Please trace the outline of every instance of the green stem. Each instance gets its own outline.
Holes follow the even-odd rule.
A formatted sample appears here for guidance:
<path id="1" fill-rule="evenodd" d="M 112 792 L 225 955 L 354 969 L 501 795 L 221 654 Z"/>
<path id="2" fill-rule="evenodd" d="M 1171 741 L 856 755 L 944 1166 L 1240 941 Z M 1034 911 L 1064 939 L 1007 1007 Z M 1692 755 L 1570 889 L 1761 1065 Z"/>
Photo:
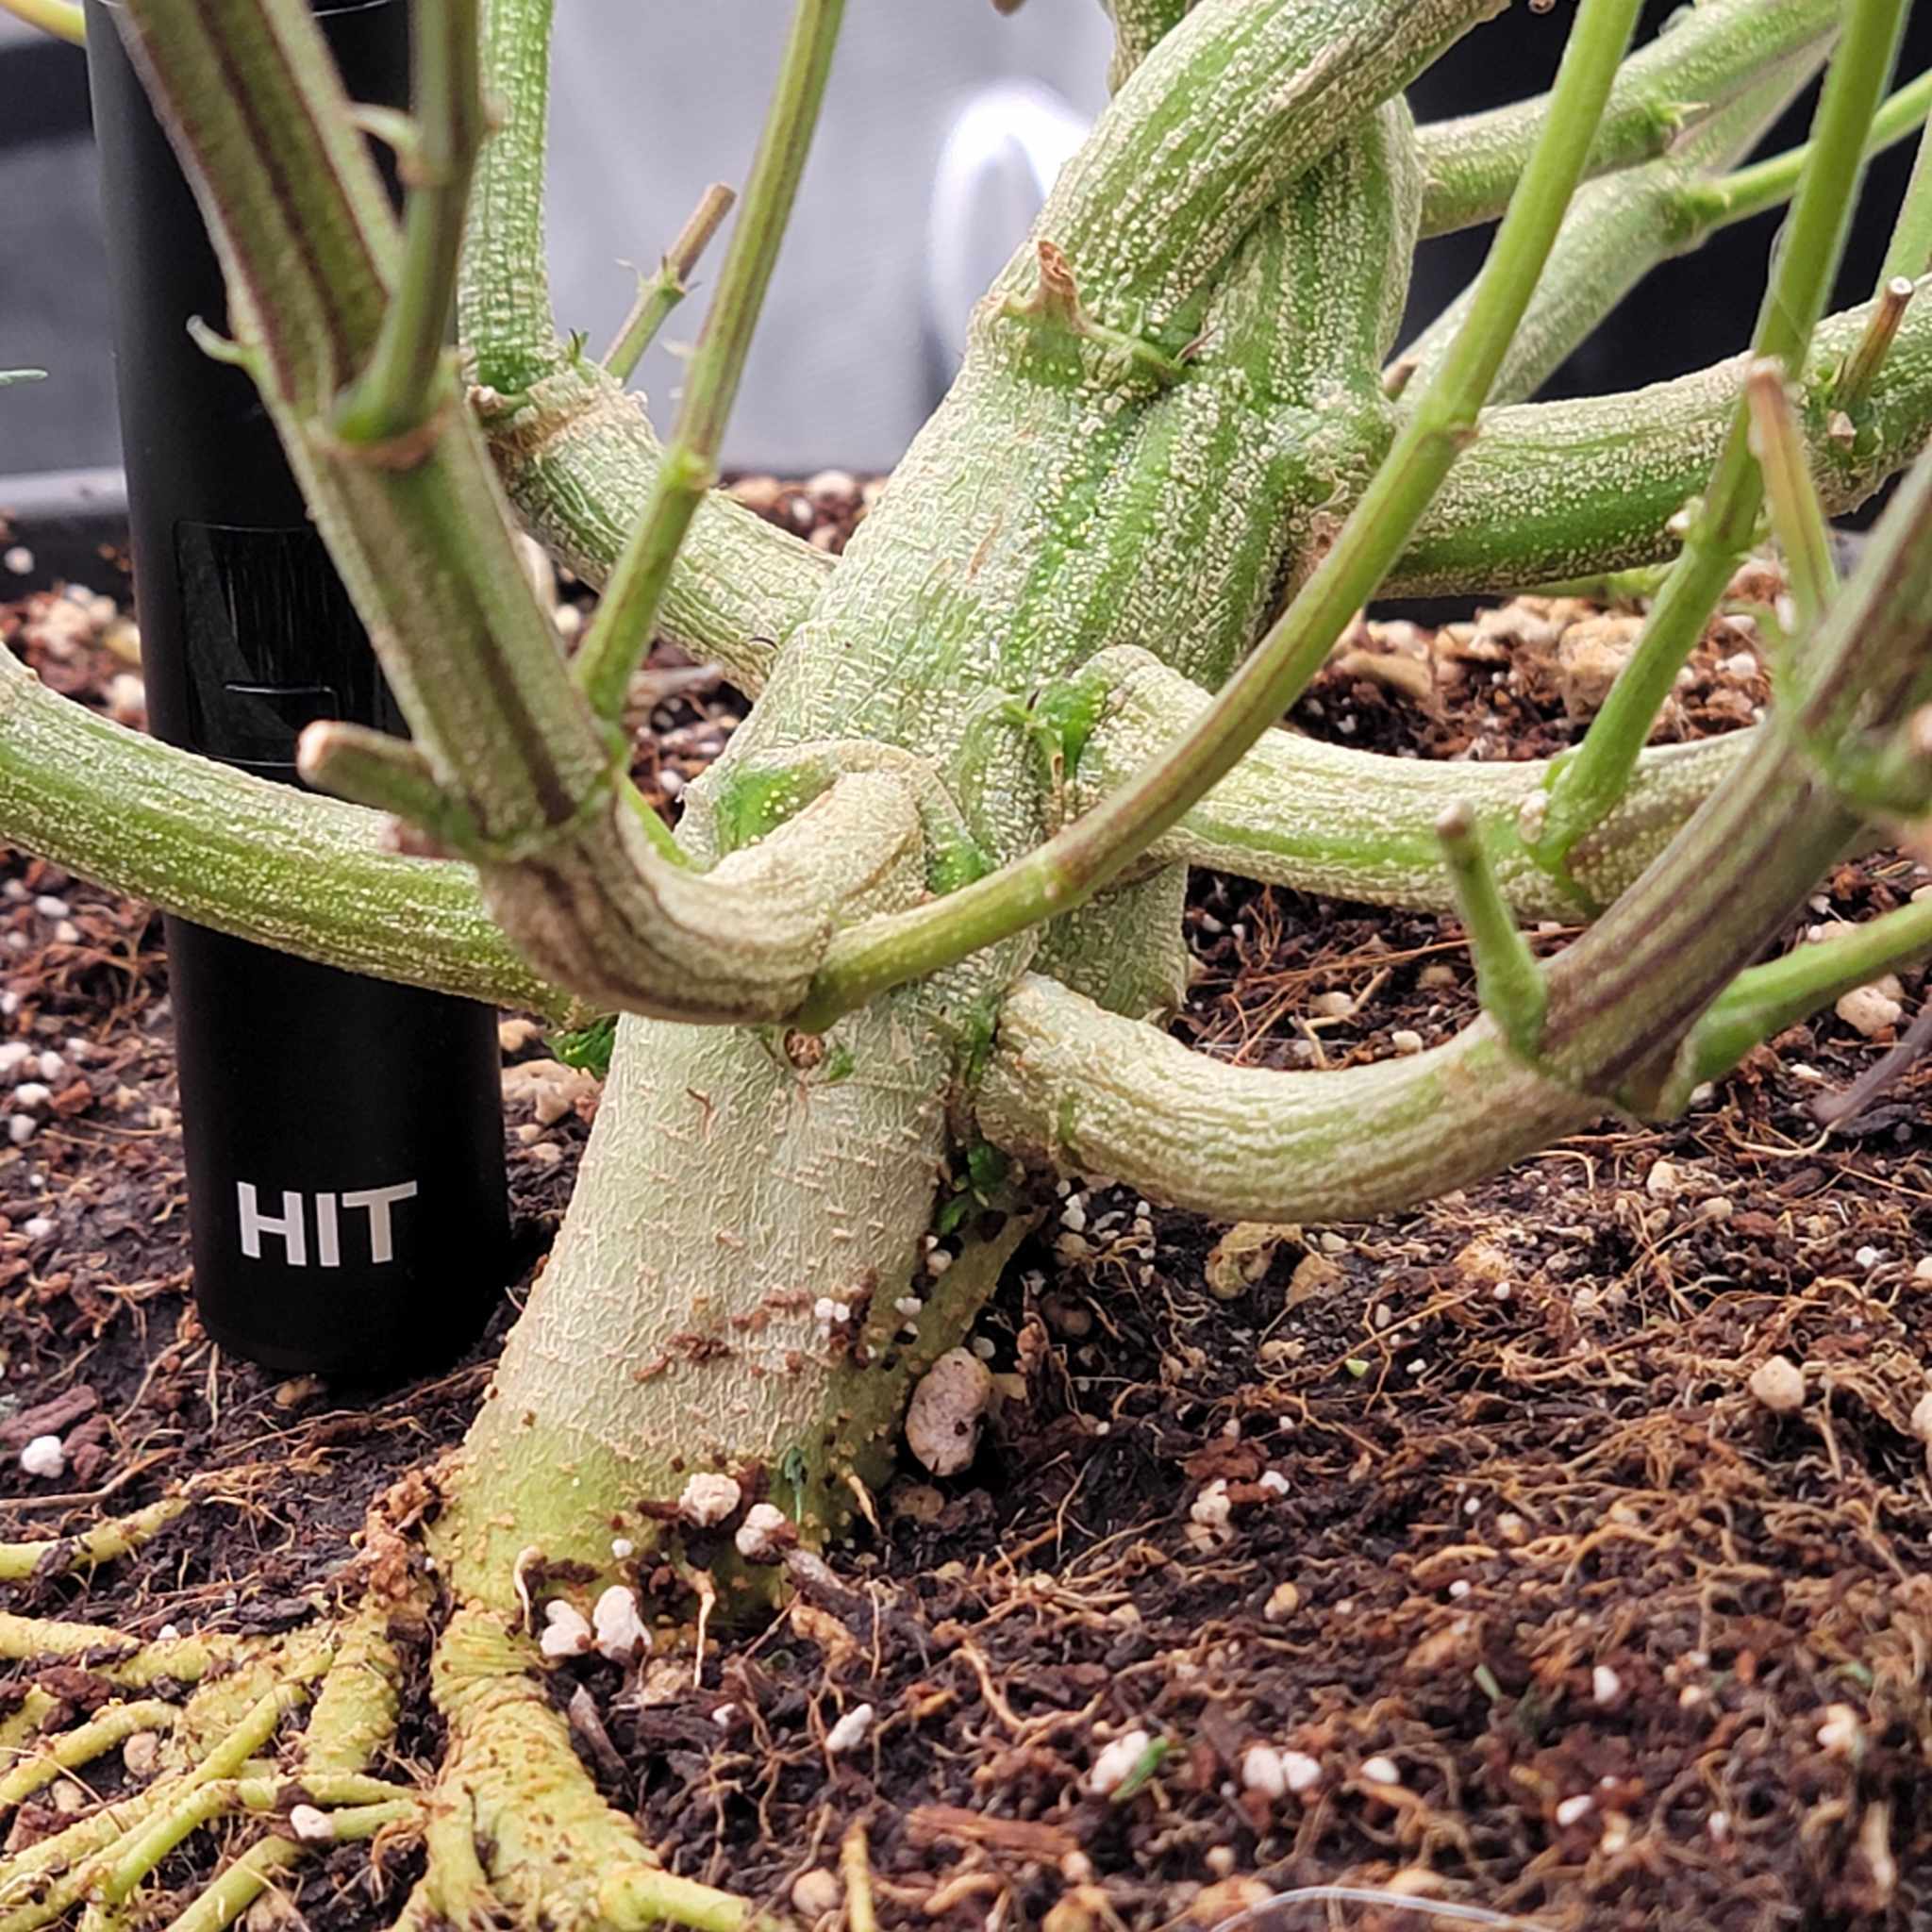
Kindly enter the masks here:
<path id="1" fill-rule="evenodd" d="M 986 878 L 908 914 L 841 935 L 828 953 L 798 1024 L 819 1028 L 897 983 L 930 973 L 1082 902 L 1120 873 L 1215 785 L 1305 687 L 1355 611 L 1372 595 L 1466 441 L 1557 230 L 1638 10 L 1637 0 L 1583 0 L 1536 150 L 1498 236 L 1465 327 L 1328 553 L 1295 600 L 1179 744 L 1050 841 Z M 1138 73 L 1138 83 L 1183 36 L 1176 32 Z"/>
<path id="2" fill-rule="evenodd" d="M 1812 158 L 1813 142 L 1807 142 L 1686 192 L 1683 215 L 1708 233 L 1784 205 L 1793 194 Z M 1863 146 L 1864 158 L 1871 158 L 1922 127 L 1932 109 L 1932 71 L 1920 75 L 1886 99 L 1871 117 Z"/>
<path id="3" fill-rule="evenodd" d="M 1727 1073 L 1756 1045 L 1772 1038 L 1843 994 L 1908 965 L 1932 951 L 1932 900 L 1906 905 L 1827 940 L 1799 945 L 1781 958 L 1740 973 L 1692 1029 L 1680 1052 L 1678 1079 L 1684 1091 Z"/>
<path id="4" fill-rule="evenodd" d="M 1740 396 L 1706 497 L 1691 514 L 1681 558 L 1655 602 L 1642 636 L 1577 751 L 1557 772 L 1539 848 L 1544 863 L 1557 868 L 1575 842 L 1598 823 L 1620 796 L 1664 699 L 1752 537 L 1763 497 L 1762 476 L 1750 446 L 1749 404 Z M 1807 161 L 1759 315 L 1753 350 L 1793 373 L 1801 368 L 1841 255 L 1873 114 L 1890 72 L 1904 14 L 1904 0 L 1855 0 L 1844 37 L 1826 77 Z"/>
<path id="5" fill-rule="evenodd" d="M 85 43 L 85 16 L 82 7 L 70 0 L 0 0 L 0 9 L 49 34 L 77 45 Z"/>
<path id="6" fill-rule="evenodd" d="M 1479 835 L 1474 812 L 1460 801 L 1441 814 L 1436 825 L 1475 964 L 1479 1002 L 1519 1056 L 1534 1064 L 1540 1042 L 1548 996 L 1539 964 L 1501 892 L 1495 873 Z"/>
<path id="7" fill-rule="evenodd" d="M 1878 281 L 1881 289 L 1901 276 L 1915 281 L 1932 268 L 1932 127 L 1922 136 L 1913 168 Z"/>
<path id="8" fill-rule="evenodd" d="M 1750 358 L 1747 354 L 1640 391 L 1486 409 L 1477 437 L 1430 507 L 1383 591 L 1389 596 L 1515 592 L 1524 586 L 1619 572 L 1676 553 L 1669 520 L 1708 481 L 1733 424 Z M 1932 303 L 1914 302 L 1850 437 L 1832 433 L 1833 396 L 1842 364 L 1872 322 L 1872 304 L 1840 314 L 1821 325 L 1803 379 L 1803 416 L 1814 475 L 1830 514 L 1853 510 L 1910 460 L 1932 432 Z"/>
<path id="9" fill-rule="evenodd" d="M 564 1024 L 583 1024 L 578 1003 L 528 969 L 491 919 L 470 867 L 400 856 L 388 845 L 383 815 L 252 776 L 117 725 L 47 689 L 8 654 L 0 653 L 0 825 L 6 837 L 80 874 L 157 904 L 168 912 L 325 964 L 539 1012 Z"/>
<path id="10" fill-rule="evenodd" d="M 1616 78 L 1586 165 L 1586 175 L 1594 175 L 1664 155 L 1689 127 L 1722 107 L 1765 70 L 1827 40 L 1838 27 L 1837 0 L 1707 0 L 1628 59 Z M 1553 106 L 1554 96 L 1543 96 L 1424 126 L 1419 131 L 1427 177 L 1422 233 L 1433 236 L 1491 219 L 1502 212 Z"/>
<path id="11" fill-rule="evenodd" d="M 609 349 L 601 359 L 608 375 L 625 382 L 671 313 L 688 295 L 690 279 L 700 258 L 735 203 L 735 190 L 716 182 L 708 188 L 652 276 L 641 276 L 638 295 Z"/>
<path id="12" fill-rule="evenodd" d="M 809 149 L 842 19 L 843 0 L 798 0 L 776 86 L 714 300 L 691 367 L 675 431 L 664 457 L 645 516 L 607 583 L 599 608 L 575 659 L 576 680 L 600 717 L 617 718 L 633 675 L 651 641 L 669 577 L 692 520 L 716 478 L 717 455 Z"/>
<path id="13" fill-rule="evenodd" d="M 402 158 L 409 185 L 400 272 L 371 361 L 336 409 L 335 432 L 350 444 L 391 444 L 418 430 L 438 406 L 448 406 L 454 397 L 442 384 L 471 182 L 487 128 L 480 76 L 478 0 L 417 0 L 412 50 L 416 116 L 416 138 Z"/>
<path id="14" fill-rule="evenodd" d="M 1749 731 L 1646 750 L 1629 792 L 1559 880 L 1536 864 L 1523 840 L 1525 808 L 1541 804 L 1550 761 L 1470 761 L 1381 758 L 1283 729 L 1265 731 L 1234 770 L 1152 849 L 1156 857 L 1359 903 L 1450 910 L 1456 902 L 1435 826 L 1443 811 L 1460 802 L 1473 806 L 1498 885 L 1519 920 L 1574 919 L 1613 901 L 1655 859 L 1695 808 L 1749 756 Z M 1072 801 L 1077 810 L 1125 783 L 1181 736 L 1211 701 L 1209 693 L 1136 647 L 1116 647 L 1089 660 L 1069 692 L 1073 707 L 1095 720 L 1073 772 Z"/>
<path id="15" fill-rule="evenodd" d="M 1825 52 L 1821 42 L 1763 71 L 1658 158 L 1590 183 L 1575 194 L 1535 294 L 1494 384 L 1494 399 L 1510 402 L 1532 393 L 1660 260 L 1695 249 L 1711 232 L 1690 213 L 1698 186 L 1754 148 L 1776 117 L 1814 75 Z M 1465 315 L 1472 291 L 1464 291 L 1407 347 L 1390 372 L 1391 379 L 1408 368 L 1406 386 L 1436 367 Z"/>
<path id="16" fill-rule="evenodd" d="M 1747 382 L 1747 398 L 1753 420 L 1753 448 L 1759 464 L 1770 507 L 1773 530 L 1782 550 L 1800 630 L 1808 632 L 1821 621 L 1838 584 L 1829 528 L 1811 480 L 1804 444 L 1788 392 L 1783 366 L 1772 360 L 1755 362 Z"/>

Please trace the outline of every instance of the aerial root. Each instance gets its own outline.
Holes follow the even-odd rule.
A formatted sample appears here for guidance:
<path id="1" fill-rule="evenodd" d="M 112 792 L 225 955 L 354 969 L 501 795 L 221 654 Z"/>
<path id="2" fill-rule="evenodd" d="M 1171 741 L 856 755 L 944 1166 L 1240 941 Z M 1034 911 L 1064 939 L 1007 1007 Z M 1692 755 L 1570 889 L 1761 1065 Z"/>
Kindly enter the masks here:
<path id="1" fill-rule="evenodd" d="M 543 1924 L 562 1932 L 625 1932 L 669 1923 L 706 1932 L 741 1932 L 758 1923 L 746 1901 L 661 1869 L 625 1819 L 602 1800 L 573 1746 L 567 1723 L 545 1695 L 537 1648 L 508 1620 L 483 1609 L 457 1611 L 438 1646 L 434 1667 L 434 1695 L 449 1724 L 449 1746 L 425 1834 L 430 1869 L 403 1915 L 405 1927 L 473 1921 L 492 1901 L 520 1923 Z"/>
<path id="2" fill-rule="evenodd" d="M 130 1514 L 106 1522 L 77 1536 L 0 1543 L 0 1581 L 13 1582 L 62 1575 L 108 1562 L 130 1553 L 192 1507 L 186 1496 L 166 1498 Z"/>

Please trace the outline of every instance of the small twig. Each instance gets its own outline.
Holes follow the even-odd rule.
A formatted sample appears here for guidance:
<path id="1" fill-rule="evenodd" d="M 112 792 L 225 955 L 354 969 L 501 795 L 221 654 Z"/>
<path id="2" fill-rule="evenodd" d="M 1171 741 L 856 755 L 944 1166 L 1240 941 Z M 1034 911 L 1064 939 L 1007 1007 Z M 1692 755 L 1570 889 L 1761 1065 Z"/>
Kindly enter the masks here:
<path id="1" fill-rule="evenodd" d="M 634 304 L 602 362 L 607 371 L 620 382 L 626 381 L 667 318 L 690 292 L 690 281 L 699 259 L 736 202 L 735 191 L 724 183 L 714 183 L 707 190 L 652 276 L 641 276 Z"/>
<path id="2" fill-rule="evenodd" d="M 1866 402 L 1878 371 L 1890 351 L 1914 293 L 1915 284 L 1907 275 L 1890 277 L 1879 291 L 1863 333 L 1840 373 L 1830 407 L 1851 415 Z"/>
<path id="3" fill-rule="evenodd" d="M 715 479 L 716 458 L 795 196 L 820 108 L 843 13 L 843 0 L 798 0 L 776 87 L 709 313 L 691 363 L 675 434 L 661 460 L 645 511 L 606 584 L 599 608 L 574 662 L 577 682 L 601 718 L 619 718 L 633 672 L 651 641 L 666 586 L 691 524 Z"/>
<path id="4" fill-rule="evenodd" d="M 1474 814 L 1467 804 L 1457 803 L 1440 815 L 1436 829 L 1454 885 L 1458 908 L 1469 935 L 1480 1004 L 1520 1056 L 1533 1058 L 1541 1043 L 1547 994 L 1541 968 L 1501 892 L 1487 851 L 1481 841 Z"/>
<path id="5" fill-rule="evenodd" d="M 1830 1129 L 1854 1120 L 1901 1079 L 1932 1043 L 1932 999 L 1927 999 L 1905 1034 L 1891 1048 L 1840 1094 L 1823 1096 L 1811 1104 L 1811 1116 L 1823 1126 Z"/>
<path id="6" fill-rule="evenodd" d="M 1747 379 L 1747 395 L 1753 425 L 1752 446 L 1761 470 L 1774 529 L 1784 557 L 1801 631 L 1808 633 L 1821 618 L 1838 582 L 1829 527 L 1810 475 L 1805 441 L 1787 391 L 1785 370 L 1779 362 L 1765 358 L 1753 362 Z"/>

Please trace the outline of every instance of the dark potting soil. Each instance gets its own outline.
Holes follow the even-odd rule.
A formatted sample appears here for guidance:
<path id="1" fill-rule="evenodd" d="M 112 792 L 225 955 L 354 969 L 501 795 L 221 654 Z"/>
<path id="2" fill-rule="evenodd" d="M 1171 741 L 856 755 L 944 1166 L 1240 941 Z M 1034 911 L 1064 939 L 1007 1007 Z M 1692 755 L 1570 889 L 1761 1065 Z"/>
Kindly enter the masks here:
<path id="1" fill-rule="evenodd" d="M 1932 1152 L 1921 1073 L 1827 1138 L 1808 1111 L 1886 1046 L 1831 1013 L 1775 1041 L 1669 1128 L 1607 1121 L 1479 1188 L 1374 1224 L 1224 1232 L 1113 1190 L 1067 1189 L 977 1329 L 1006 1398 L 974 1468 L 941 1483 L 910 1466 L 880 1501 L 882 1529 L 831 1553 L 834 1580 L 764 1629 L 659 1661 L 628 1685 L 608 1664 L 573 1664 L 602 1719 L 585 1761 L 670 1867 L 779 1905 L 863 1823 L 880 1922 L 1079 1932 L 1211 1924 L 1277 1890 L 1322 1883 L 1382 1886 L 1577 1928 L 1924 1927 L 1932 1918 L 1932 1490 L 1911 1419 L 1932 1362 Z M 25 1588 L 14 1606 L 154 1630 L 282 1629 L 328 1611 L 372 1498 L 460 1436 L 528 1280 L 508 1291 L 482 1343 L 446 1375 L 396 1391 L 355 1391 L 261 1372 L 213 1348 L 190 1302 L 164 961 L 150 911 L 14 854 L 0 868 L 0 1035 L 31 1050 L 0 1077 L 0 1111 L 36 1124 L 0 1159 L 0 1533 L 65 1534 L 199 1475 L 202 1502 L 137 1557 L 86 1580 Z M 1189 914 L 1201 973 L 1175 1028 L 1199 1048 L 1263 1066 L 1343 1065 L 1444 1039 L 1475 1012 L 1468 954 L 1455 922 L 1371 910 L 1203 875 Z M 1617 616 L 1523 604 L 1466 627 L 1363 626 L 1296 711 L 1304 729 L 1401 756 L 1528 758 L 1573 741 L 1625 632 Z M 596 1092 L 553 1066 L 538 1031 L 506 1016 L 508 1128 L 517 1224 L 533 1272 L 561 1214 Z M 58 688 L 139 723 L 139 677 L 111 610 L 47 594 L 0 612 L 0 637 Z M 667 811 L 744 713 L 735 691 L 660 649 L 639 719 L 639 780 Z M 322 1932 L 358 1932 L 393 1918 L 414 1858 L 343 1845 L 308 1867 L 284 1906 Z M 1747 618 L 1730 617 L 1702 646 L 1664 735 L 1733 729 L 1767 699 Z M 864 505 L 856 484 L 741 485 L 762 509 L 836 549 Z M 1872 917 L 1925 882 L 1907 858 L 1843 866 L 1814 899 L 1807 924 Z M 207 1879 L 218 1847 L 202 1835 L 164 1866 L 157 1924 Z M 418 1677 L 390 1774 L 433 1765 L 439 1738 Z M 1276 1914 L 1271 1925 L 1416 1926 L 1425 1916 L 1336 1905 Z M 1803 1407 L 1774 1413 L 1749 1385 L 1776 1354 L 1802 1369 Z M 1138 1730 L 1139 1785 L 1092 1789 L 1102 1754 Z M 16 1451 L 42 1431 L 64 1438 L 65 1474 L 30 1477 Z M 874 1715 L 855 1745 L 828 1750 L 831 1727 L 865 1704 Z M 27 1807 L 15 1835 L 47 1829 L 53 1807 Z"/>

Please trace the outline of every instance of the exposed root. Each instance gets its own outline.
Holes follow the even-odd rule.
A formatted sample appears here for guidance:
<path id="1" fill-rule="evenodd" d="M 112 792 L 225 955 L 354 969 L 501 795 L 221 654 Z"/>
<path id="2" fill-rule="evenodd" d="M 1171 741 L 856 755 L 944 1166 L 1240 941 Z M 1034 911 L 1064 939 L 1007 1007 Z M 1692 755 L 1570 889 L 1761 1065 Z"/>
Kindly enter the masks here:
<path id="1" fill-rule="evenodd" d="M 112 1683 L 200 1684 L 184 1705 L 156 1697 L 107 1705 L 81 1725 L 28 1752 L 27 1740 L 62 1702 L 35 1686 L 8 1726 L 16 1760 L 0 1779 L 0 1805 L 18 1804 L 46 1784 L 108 1754 L 140 1732 L 164 1734 L 161 1775 L 0 1863 L 0 1932 L 32 1932 L 81 1907 L 84 1932 L 108 1932 L 132 1916 L 142 1886 L 183 1840 L 215 1820 L 243 1814 L 289 1814 L 306 1806 L 326 1824 L 309 1827 L 318 1841 L 339 1842 L 420 1824 L 422 1801 L 408 1789 L 368 1774 L 367 1766 L 393 1735 L 401 1668 L 388 1632 L 391 1607 L 374 1597 L 340 1631 L 303 1632 L 278 1641 L 168 1638 L 144 1644 L 101 1626 L 0 1617 L 0 1655 L 55 1663 Z M 220 1932 L 308 1848 L 297 1838 L 276 1834 L 256 1843 L 177 1918 L 185 1932 Z M 263 1757 L 286 1718 L 307 1702 L 318 1679 L 322 1686 L 290 1774 Z"/>
<path id="2" fill-rule="evenodd" d="M 739 1932 L 754 1921 L 750 1907 L 731 1894 L 662 1871 L 641 1843 L 632 1824 L 599 1797 L 573 1747 L 567 1724 L 544 1695 L 538 1649 L 495 1614 L 473 1608 L 457 1611 L 438 1645 L 433 1690 L 451 1729 L 448 1754 L 432 1802 L 427 1831 L 430 1870 L 405 1912 L 405 1924 L 432 1924 L 437 1915 L 462 1925 L 493 1902 L 520 1924 L 543 1925 L 558 1932 L 607 1927 L 619 1932 L 670 1922 L 708 1932 Z"/>
<path id="3" fill-rule="evenodd" d="M 108 1682 L 131 1688 L 147 1688 L 163 1680 L 195 1684 L 217 1670 L 258 1652 L 261 1646 L 241 1638 L 213 1635 L 192 1638 L 162 1638 L 144 1642 L 110 1626 L 42 1620 L 0 1612 L 0 1660 L 77 1662 Z"/>
<path id="4" fill-rule="evenodd" d="M 171 1497 L 73 1537 L 0 1543 L 0 1581 L 18 1581 L 63 1575 L 126 1556 L 192 1507 L 186 1497 Z"/>
<path id="5" fill-rule="evenodd" d="M 115 1748 L 138 1732 L 170 1730 L 179 1713 L 175 1706 L 152 1699 L 107 1706 L 92 1720 L 22 1758 L 0 1780 L 0 1807 L 11 1808 L 65 1772 L 79 1769 Z"/>

